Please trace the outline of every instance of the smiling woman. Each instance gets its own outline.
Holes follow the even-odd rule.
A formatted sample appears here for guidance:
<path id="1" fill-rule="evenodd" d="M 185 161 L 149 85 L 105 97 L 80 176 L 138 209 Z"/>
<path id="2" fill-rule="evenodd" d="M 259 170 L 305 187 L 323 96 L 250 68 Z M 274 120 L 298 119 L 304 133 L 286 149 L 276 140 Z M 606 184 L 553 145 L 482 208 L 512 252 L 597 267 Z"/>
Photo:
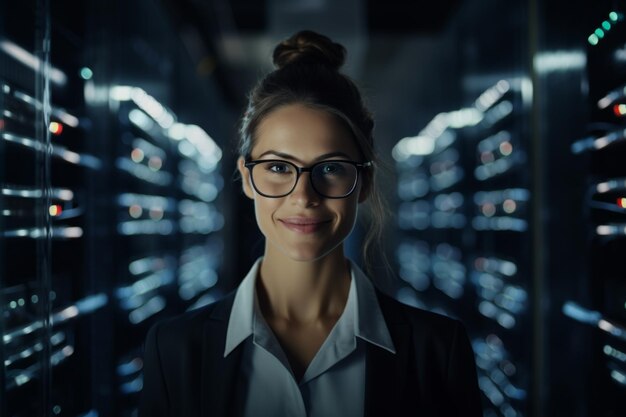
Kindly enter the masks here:
<path id="1" fill-rule="evenodd" d="M 354 228 L 360 203 L 379 199 L 373 178 L 376 161 L 372 132 L 374 123 L 354 83 L 338 71 L 345 59 L 345 48 L 319 33 L 303 31 L 280 43 L 273 53 L 277 69 L 262 79 L 252 92 L 240 127 L 241 139 L 238 166 L 244 194 L 254 203 L 257 224 L 265 238 L 264 255 L 258 259 L 237 289 L 212 305 L 153 325 L 147 337 L 144 364 L 144 386 L 140 410 L 140 416 L 343 416 L 480 416 L 481 410 L 473 353 L 463 326 L 456 320 L 404 305 L 381 292 L 354 262 L 344 256 L 344 242 Z"/>
<path id="2" fill-rule="evenodd" d="M 332 114 L 300 104 L 288 104 L 276 109 L 261 122 L 254 145 L 250 152 L 248 170 L 244 169 L 245 157 L 241 156 L 238 162 L 243 184 L 244 191 L 248 197 L 254 200 L 257 222 L 266 239 L 265 258 L 261 272 L 275 262 L 284 268 L 290 260 L 313 261 L 331 255 L 343 263 L 343 242 L 352 230 L 356 220 L 358 203 L 364 201 L 367 196 L 357 166 L 363 166 L 360 153 L 349 132 Z M 340 167 L 351 170 L 342 175 L 321 173 L 320 169 L 336 169 Z M 298 176 L 296 163 L 307 165 L 311 171 Z M 319 191 L 331 192 L 333 196 L 322 195 Z M 281 155 L 286 161 L 273 159 Z M 268 195 L 272 190 L 275 197 Z"/>

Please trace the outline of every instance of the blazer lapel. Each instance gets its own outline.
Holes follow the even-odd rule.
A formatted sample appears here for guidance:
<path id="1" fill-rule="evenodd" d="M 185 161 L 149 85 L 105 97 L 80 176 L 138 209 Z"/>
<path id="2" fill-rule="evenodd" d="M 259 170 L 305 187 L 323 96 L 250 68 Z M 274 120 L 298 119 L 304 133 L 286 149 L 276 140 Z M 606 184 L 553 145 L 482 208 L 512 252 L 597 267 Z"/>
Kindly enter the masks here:
<path id="1" fill-rule="evenodd" d="M 388 328 L 393 340 L 396 353 L 394 354 L 373 344 L 368 344 L 366 348 L 366 371 L 364 417 L 380 417 L 400 414 L 406 380 L 408 365 L 408 350 L 410 335 L 410 327 L 406 324 L 388 324 Z"/>
<path id="2" fill-rule="evenodd" d="M 410 364 L 409 360 L 411 345 L 411 327 L 401 313 L 395 301 L 385 294 L 376 289 L 377 298 L 396 351 L 394 354 L 373 344 L 368 344 L 366 350 L 366 371 L 364 417 L 376 417 L 397 416 L 402 414 L 407 393 L 407 376 Z"/>
<path id="3" fill-rule="evenodd" d="M 205 326 L 202 351 L 201 399 L 201 417 L 231 416 L 236 414 L 234 403 L 237 379 L 241 362 L 243 349 L 240 345 L 224 358 L 224 352 L 228 322 L 228 320 L 234 299 L 234 295 L 227 298 L 217 306 L 212 315 L 210 320 Z"/>

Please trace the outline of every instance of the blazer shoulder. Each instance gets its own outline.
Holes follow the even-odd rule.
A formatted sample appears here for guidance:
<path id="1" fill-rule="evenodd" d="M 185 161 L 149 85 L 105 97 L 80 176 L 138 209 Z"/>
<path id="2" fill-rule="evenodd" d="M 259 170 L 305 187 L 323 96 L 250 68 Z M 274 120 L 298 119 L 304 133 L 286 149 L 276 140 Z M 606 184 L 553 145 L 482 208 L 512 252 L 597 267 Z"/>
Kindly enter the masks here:
<path id="1" fill-rule="evenodd" d="M 235 289 L 225 295 L 221 298 L 205 306 L 173 316 L 156 321 L 150 328 L 148 333 L 158 333 L 160 340 L 184 340 L 194 334 L 201 334 L 206 323 L 213 320 L 227 322 L 234 299 L 235 293 Z"/>
<path id="2" fill-rule="evenodd" d="M 445 335 L 452 338 L 458 330 L 465 331 L 465 327 L 460 320 L 438 313 L 430 311 L 403 303 L 377 289 L 379 304 L 388 323 L 406 324 L 415 329 L 435 335 Z"/>

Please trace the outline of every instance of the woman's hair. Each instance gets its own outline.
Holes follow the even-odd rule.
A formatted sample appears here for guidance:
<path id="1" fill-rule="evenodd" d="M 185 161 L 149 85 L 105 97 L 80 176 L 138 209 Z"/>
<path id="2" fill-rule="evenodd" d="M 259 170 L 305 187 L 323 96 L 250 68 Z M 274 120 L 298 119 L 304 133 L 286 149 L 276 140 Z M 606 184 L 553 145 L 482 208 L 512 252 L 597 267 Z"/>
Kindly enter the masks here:
<path id="1" fill-rule="evenodd" d="M 350 78 L 339 71 L 345 62 L 346 50 L 342 45 L 321 34 L 308 30 L 303 30 L 284 40 L 275 47 L 273 54 L 273 61 L 276 68 L 259 81 L 249 94 L 247 108 L 241 120 L 239 130 L 239 154 L 245 158 L 249 157 L 255 142 L 257 127 L 264 118 L 279 107 L 291 104 L 302 104 L 311 108 L 326 111 L 338 117 L 352 132 L 355 142 L 365 161 L 373 161 L 375 165 L 362 171 L 363 184 L 369 193 L 367 202 L 370 208 L 370 224 L 363 249 L 363 255 L 367 270 L 371 268 L 369 261 L 368 252 L 373 242 L 380 242 L 386 209 L 375 183 L 375 170 L 380 162 L 374 149 L 373 138 L 374 121 L 371 113 L 365 106 L 358 88 Z"/>

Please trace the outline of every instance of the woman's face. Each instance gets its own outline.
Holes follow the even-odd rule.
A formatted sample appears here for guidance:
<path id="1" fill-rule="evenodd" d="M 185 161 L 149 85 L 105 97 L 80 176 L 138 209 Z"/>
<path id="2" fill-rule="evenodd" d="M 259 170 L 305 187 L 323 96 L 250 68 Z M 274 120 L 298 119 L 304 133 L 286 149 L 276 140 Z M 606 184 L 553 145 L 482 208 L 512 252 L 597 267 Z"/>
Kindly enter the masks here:
<path id="1" fill-rule="evenodd" d="M 239 157 L 238 168 L 242 177 L 243 190 L 248 197 L 254 200 L 257 223 L 266 240 L 266 254 L 278 251 L 296 261 L 311 261 L 322 258 L 334 250 L 343 250 L 342 243 L 354 227 L 358 204 L 366 198 L 361 175 L 353 193 L 346 198 L 332 199 L 321 197 L 311 186 L 309 172 L 302 173 L 295 188 L 289 195 L 278 198 L 269 198 L 258 194 L 252 186 L 249 170 L 244 167 L 244 159 Z M 300 167 L 307 167 L 321 160 L 349 160 L 362 163 L 359 151 L 349 130 L 334 116 L 324 111 L 310 108 L 299 103 L 278 108 L 265 117 L 258 126 L 254 145 L 251 152 L 251 160 L 278 159 L 289 161 Z"/>

